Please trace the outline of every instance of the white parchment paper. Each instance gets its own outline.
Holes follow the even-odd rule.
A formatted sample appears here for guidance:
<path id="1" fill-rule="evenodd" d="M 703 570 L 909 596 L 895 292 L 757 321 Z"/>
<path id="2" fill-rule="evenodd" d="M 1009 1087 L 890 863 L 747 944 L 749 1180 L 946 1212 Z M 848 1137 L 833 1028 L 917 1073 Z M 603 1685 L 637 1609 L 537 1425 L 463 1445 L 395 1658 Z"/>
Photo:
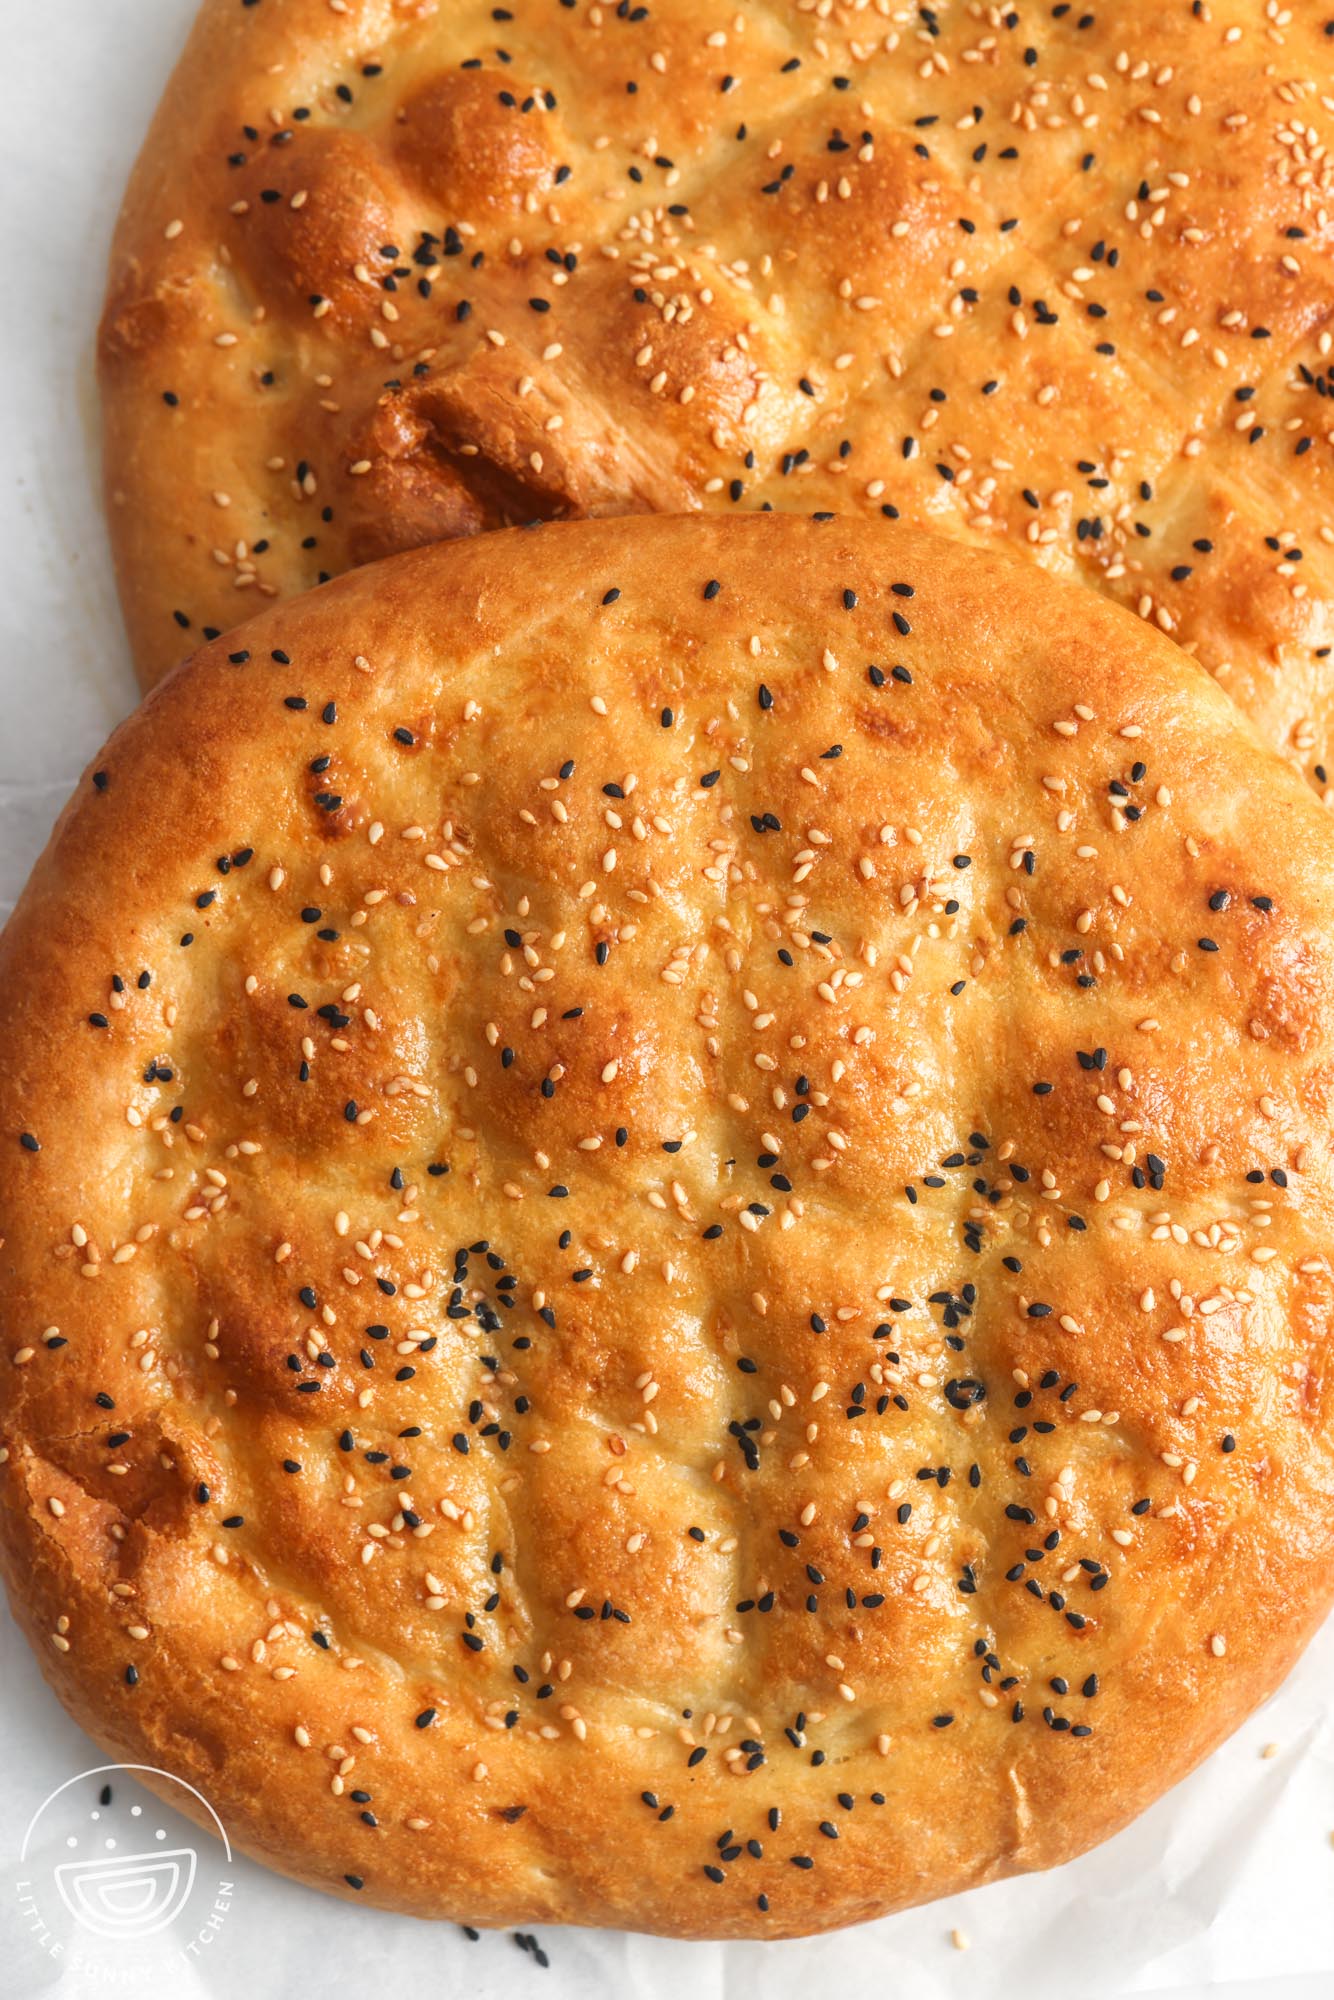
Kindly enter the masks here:
<path id="1" fill-rule="evenodd" d="M 625 2000 L 741 2000 L 758 1991 L 777 2000 L 1091 2000 L 1119 1994 L 1226 1994 L 1229 2000 L 1334 2000 L 1334 1624 L 1327 1627 L 1279 1695 L 1202 1770 L 1108 1846 L 1054 1874 L 1007 1883 L 823 1940 L 767 1946 L 692 1945 L 582 1931 L 544 1931 L 545 1970 L 503 1934 L 470 1942 L 451 1926 L 425 1925 L 335 1903 L 240 1861 L 227 1926 L 196 1962 L 182 1961 L 158 1990 L 161 2000 L 264 2000 L 307 1993 L 567 1997 L 590 1989 Z M 194 0 L 6 0 L 0 132 L 0 286 L 0 881 L 0 915 L 11 905 L 79 771 L 135 698 L 98 511 L 91 349 L 111 222 L 132 157 L 193 12 Z M 63 1714 L 6 1613 L 0 1618 L 0 1997 L 58 1992 L 66 2000 L 113 1988 L 42 1951 L 25 1922 L 13 1888 L 26 1821 L 50 1792 L 102 1758 Z"/>

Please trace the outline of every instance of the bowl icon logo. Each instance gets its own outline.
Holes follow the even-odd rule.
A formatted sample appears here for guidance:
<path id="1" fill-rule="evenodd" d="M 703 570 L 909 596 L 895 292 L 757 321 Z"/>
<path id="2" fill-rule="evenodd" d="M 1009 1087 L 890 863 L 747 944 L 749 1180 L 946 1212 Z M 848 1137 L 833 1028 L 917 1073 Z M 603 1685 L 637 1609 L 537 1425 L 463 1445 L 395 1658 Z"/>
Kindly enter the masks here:
<path id="1" fill-rule="evenodd" d="M 54 1871 L 58 1892 L 70 1914 L 86 1927 L 108 1938 L 143 1937 L 164 1929 L 184 1908 L 194 1883 L 198 1856 L 191 1847 L 60 1863 Z"/>
<path id="2" fill-rule="evenodd" d="M 159 1974 L 176 1979 L 181 1961 L 217 1956 L 236 1892 L 236 1864 L 226 1831 L 206 1796 L 182 1779 L 152 1766 L 108 1764 L 78 1773 L 50 1793 L 29 1820 L 13 1885 L 19 1931 L 29 1949 L 85 1976 L 99 1975 L 142 1995 Z"/>

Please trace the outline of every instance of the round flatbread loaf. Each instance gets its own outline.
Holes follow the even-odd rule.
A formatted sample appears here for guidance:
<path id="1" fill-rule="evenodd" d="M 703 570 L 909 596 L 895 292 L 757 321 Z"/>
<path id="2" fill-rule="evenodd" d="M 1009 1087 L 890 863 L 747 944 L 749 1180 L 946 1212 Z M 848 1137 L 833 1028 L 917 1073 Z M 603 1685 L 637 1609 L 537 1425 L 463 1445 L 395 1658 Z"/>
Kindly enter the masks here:
<path id="1" fill-rule="evenodd" d="M 101 347 L 109 510 L 131 636 L 146 680 L 256 605 L 395 550 L 532 517 L 703 508 L 884 513 L 982 545 L 1006 544 L 1121 601 L 1187 646 L 1323 793 L 1334 765 L 1334 501 L 1330 295 L 1334 295 L 1334 43 L 1321 8 L 1262 9 L 1258 0 L 1123 0 L 1097 8 L 792 4 L 730 10 L 687 0 L 390 6 L 385 0 L 207 0 L 131 184 L 115 245 Z"/>
<path id="2" fill-rule="evenodd" d="M 0 945 L 0 1517 L 10 1598 L 61 1698 L 111 1752 L 186 1777 L 251 1853 L 362 1902 L 493 1925 L 564 1920 L 695 1935 L 773 1936 L 834 1926 L 1073 1854 L 1110 1833 L 1185 1772 L 1271 1690 L 1322 1612 L 1334 1584 L 1331 1121 L 1334 940 L 1328 820 L 1318 803 L 1181 651 L 1119 610 L 1020 564 L 891 528 L 773 518 L 547 525 L 414 552 L 273 609 L 166 681 L 88 772 Z"/>

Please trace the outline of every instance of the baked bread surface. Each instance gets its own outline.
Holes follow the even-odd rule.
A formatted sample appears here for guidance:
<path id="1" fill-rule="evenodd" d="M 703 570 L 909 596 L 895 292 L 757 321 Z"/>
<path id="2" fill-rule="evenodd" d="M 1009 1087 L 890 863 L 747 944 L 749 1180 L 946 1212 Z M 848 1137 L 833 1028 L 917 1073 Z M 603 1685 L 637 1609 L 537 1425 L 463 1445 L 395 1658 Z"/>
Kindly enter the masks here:
<path id="1" fill-rule="evenodd" d="M 409 554 L 277 607 L 164 682 L 88 771 L 0 944 L 0 1526 L 10 1599 L 61 1699 L 111 1753 L 186 1777 L 251 1853 L 336 1895 L 485 1925 L 566 1921 L 693 1935 L 776 1936 L 836 1926 L 1073 1854 L 1112 1832 L 1189 1769 L 1274 1687 L 1329 1600 L 1332 1578 L 1330 842 L 1322 808 L 1183 653 L 1121 611 L 1018 563 L 884 526 L 774 518 L 545 525 Z"/>
<path id="2" fill-rule="evenodd" d="M 1264 8 L 1259 0 L 1124 0 L 1100 6 L 706 4 L 388 4 L 388 0 L 207 0 L 134 175 L 116 239 L 101 344 L 109 511 L 132 640 L 146 681 L 256 605 L 393 550 L 535 517 L 692 509 L 884 512 L 980 546 L 1004 544 L 1119 600 L 1188 647 L 1323 793 L 1334 754 L 1330 364 L 1334 260 L 1334 42 L 1320 7 Z"/>

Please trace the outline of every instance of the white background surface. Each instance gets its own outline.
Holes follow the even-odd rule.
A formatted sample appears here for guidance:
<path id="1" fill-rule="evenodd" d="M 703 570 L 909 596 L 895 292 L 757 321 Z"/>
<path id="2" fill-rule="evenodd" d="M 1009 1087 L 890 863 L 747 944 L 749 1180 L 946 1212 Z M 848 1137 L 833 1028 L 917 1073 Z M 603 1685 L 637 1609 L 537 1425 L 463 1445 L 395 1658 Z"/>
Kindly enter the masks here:
<path id="1" fill-rule="evenodd" d="M 541 1934 L 552 1968 L 543 1972 L 503 1934 L 469 1944 L 452 1926 L 429 1926 L 335 1903 L 241 1863 L 234 1912 L 202 1968 L 182 1968 L 164 2000 L 262 2000 L 301 1993 L 524 1995 L 561 2000 L 594 1986 L 619 2000 L 664 2000 L 688 1982 L 693 2000 L 762 1994 L 788 2000 L 829 1992 L 844 2000 L 1070 2000 L 1135 1993 L 1222 1994 L 1234 2000 L 1332 2000 L 1334 1984 L 1334 1626 L 1328 1627 L 1279 1696 L 1198 1774 L 1110 1845 L 1055 1874 L 1002 1885 L 829 1939 L 799 1944 L 715 1947 L 557 1930 Z M 4 225 L 0 368 L 0 914 L 8 910 L 80 769 L 131 705 L 135 694 L 98 511 L 92 347 L 110 227 L 132 156 L 193 13 L 193 0 L 3 0 L 5 55 L 0 141 Z M 62 1713 L 6 1614 L 0 1611 L 0 1995 L 92 1994 L 90 1981 L 39 1958 L 18 1923 L 11 1887 L 23 1824 L 50 1790 L 101 1759 Z M 971 1944 L 962 1954 L 949 1941 L 958 1925 Z"/>

